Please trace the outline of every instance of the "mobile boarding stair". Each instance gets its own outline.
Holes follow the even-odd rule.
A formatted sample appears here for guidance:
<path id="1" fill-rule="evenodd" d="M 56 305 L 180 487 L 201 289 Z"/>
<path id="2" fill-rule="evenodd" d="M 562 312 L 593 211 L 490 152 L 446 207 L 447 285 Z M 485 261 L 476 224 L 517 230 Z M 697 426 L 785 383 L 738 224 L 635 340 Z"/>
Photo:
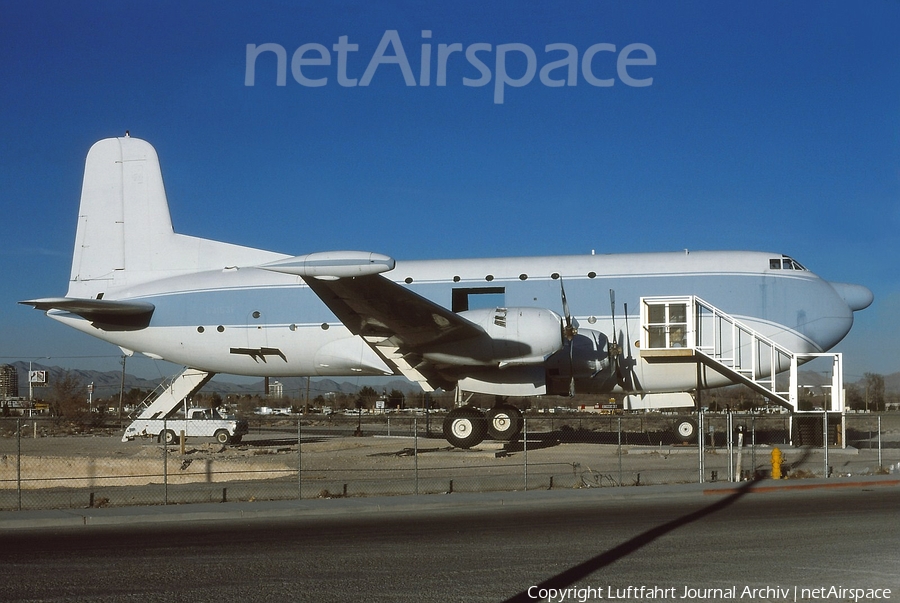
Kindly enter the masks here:
<path id="1" fill-rule="evenodd" d="M 736 383 L 741 383 L 790 411 L 791 442 L 796 445 L 828 442 L 845 446 L 846 436 L 842 358 L 841 353 L 795 353 L 757 332 L 697 296 L 641 297 L 641 327 L 640 356 L 648 362 L 680 362 L 706 365 Z M 832 361 L 830 386 L 799 384 L 798 365 L 818 357 L 830 357 Z M 827 399 L 822 410 L 810 411 L 800 409 L 800 391 L 809 388 L 823 389 Z M 784 390 L 784 378 L 776 379 L 777 373 L 788 371 L 787 386 Z M 823 415 L 828 417 L 827 423 L 822 421 Z"/>
<path id="2" fill-rule="evenodd" d="M 170 381 L 161 385 L 139 405 L 132 415 L 135 421 L 149 419 L 165 418 L 179 407 L 185 399 L 191 396 L 202 388 L 215 374 L 191 368 L 187 368 Z M 123 436 L 122 442 L 128 441 L 128 436 Z M 127 428 L 125 434 L 130 433 Z"/>

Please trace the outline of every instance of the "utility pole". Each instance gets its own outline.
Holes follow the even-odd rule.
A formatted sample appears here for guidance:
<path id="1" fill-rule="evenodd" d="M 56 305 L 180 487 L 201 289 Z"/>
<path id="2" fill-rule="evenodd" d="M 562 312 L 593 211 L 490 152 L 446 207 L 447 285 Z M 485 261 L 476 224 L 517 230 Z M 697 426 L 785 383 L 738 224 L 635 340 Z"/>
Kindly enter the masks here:
<path id="1" fill-rule="evenodd" d="M 307 376 L 306 390 L 305 403 L 302 414 L 307 414 L 309 407 L 310 385 L 310 381 L 311 377 Z"/>

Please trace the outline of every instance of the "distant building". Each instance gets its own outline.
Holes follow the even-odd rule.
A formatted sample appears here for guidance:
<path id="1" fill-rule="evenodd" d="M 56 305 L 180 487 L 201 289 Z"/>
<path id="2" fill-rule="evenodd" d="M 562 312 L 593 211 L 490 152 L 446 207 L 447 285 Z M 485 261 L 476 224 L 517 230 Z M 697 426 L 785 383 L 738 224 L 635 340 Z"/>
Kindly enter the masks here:
<path id="1" fill-rule="evenodd" d="M 0 365 L 0 399 L 19 398 L 17 369 L 11 365 Z"/>
<path id="2" fill-rule="evenodd" d="M 283 384 L 278 381 L 274 381 L 269 384 L 267 395 L 268 393 L 268 397 L 275 398 L 282 398 L 284 394 L 283 388 Z"/>

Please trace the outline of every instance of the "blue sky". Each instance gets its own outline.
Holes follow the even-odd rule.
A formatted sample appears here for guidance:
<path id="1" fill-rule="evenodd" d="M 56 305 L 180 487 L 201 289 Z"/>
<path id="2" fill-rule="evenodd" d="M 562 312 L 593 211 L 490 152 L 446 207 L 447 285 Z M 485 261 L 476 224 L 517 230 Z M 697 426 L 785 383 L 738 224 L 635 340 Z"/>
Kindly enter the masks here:
<path id="1" fill-rule="evenodd" d="M 849 380 L 865 372 L 900 372 L 900 275 L 897 239 L 900 209 L 900 3 L 880 0 L 865 3 L 705 2 L 451 2 L 258 2 L 254 3 L 160 2 L 0 2 L 0 202 L 3 242 L 0 252 L 0 362 L 51 356 L 50 364 L 116 370 L 118 349 L 61 326 L 16 301 L 65 294 L 85 153 L 95 140 L 129 132 L 152 143 L 159 153 L 175 228 L 180 232 L 293 254 L 330 249 L 370 249 L 402 259 L 701 249 L 751 249 L 787 253 L 826 279 L 867 285 L 877 298 L 841 345 Z M 258 58 L 254 86 L 245 85 L 248 44 L 283 46 L 288 59 L 303 44 L 319 44 L 331 53 L 331 65 L 301 65 L 302 75 L 325 83 L 315 88 L 297 83 L 288 64 L 285 86 L 277 86 L 274 53 Z M 359 49 L 346 53 L 345 77 L 360 81 L 385 34 L 395 30 L 418 85 L 423 44 L 431 44 L 430 85 L 408 86 L 391 45 L 366 86 L 341 86 L 336 46 L 343 35 Z M 497 46 L 521 44 L 534 50 L 537 72 L 527 85 L 503 87 L 503 103 L 497 103 Z M 545 51 L 547 44 L 569 44 L 579 51 L 575 85 L 549 86 L 541 82 L 540 69 L 566 53 Z M 436 86 L 438 46 L 489 44 L 492 50 L 476 54 L 492 73 L 488 85 L 466 86 L 482 74 L 460 51 L 447 58 L 446 85 Z M 617 54 L 632 43 L 652 48 L 656 64 L 626 66 L 626 76 L 652 84 L 632 87 L 617 72 Z M 510 80 L 526 75 L 526 57 L 517 45 L 506 52 L 505 69 Z M 616 46 L 596 53 L 588 76 L 613 81 L 611 86 L 591 86 L 579 60 L 596 43 Z M 133 360 L 128 370 L 153 376 L 158 369 L 151 360 Z M 558 67 L 550 78 L 566 79 L 568 70 Z"/>

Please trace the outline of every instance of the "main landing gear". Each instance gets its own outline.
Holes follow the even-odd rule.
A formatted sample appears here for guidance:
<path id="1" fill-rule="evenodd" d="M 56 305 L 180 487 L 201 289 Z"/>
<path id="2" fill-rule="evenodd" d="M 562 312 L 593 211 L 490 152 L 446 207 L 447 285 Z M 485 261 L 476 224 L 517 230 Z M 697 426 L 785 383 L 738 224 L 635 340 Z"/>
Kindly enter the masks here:
<path id="1" fill-rule="evenodd" d="M 485 413 L 472 406 L 465 406 L 453 409 L 443 421 L 443 434 L 450 444 L 459 448 L 470 448 L 479 444 L 488 436 L 493 439 L 504 441 L 511 441 L 518 436 L 524 426 L 524 420 L 521 412 L 516 407 L 506 404 L 499 404 Z"/>

